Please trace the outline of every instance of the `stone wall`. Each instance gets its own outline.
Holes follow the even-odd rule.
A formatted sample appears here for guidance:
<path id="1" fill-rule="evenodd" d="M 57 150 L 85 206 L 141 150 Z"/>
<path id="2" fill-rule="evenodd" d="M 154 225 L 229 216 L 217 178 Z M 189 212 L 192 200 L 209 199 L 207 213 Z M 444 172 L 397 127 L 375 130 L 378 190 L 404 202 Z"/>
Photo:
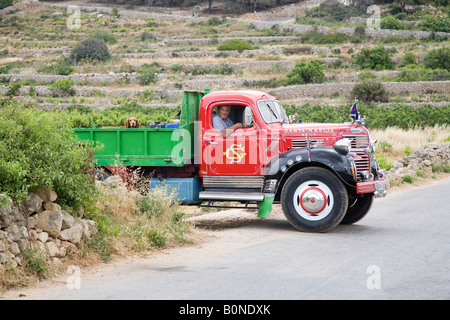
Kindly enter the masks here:
<path id="1" fill-rule="evenodd" d="M 389 181 L 394 182 L 400 180 L 404 176 L 408 175 L 414 178 L 417 176 L 417 171 L 432 167 L 434 165 L 447 165 L 450 160 L 450 143 L 445 143 L 438 145 L 439 144 L 430 143 L 416 150 L 411 154 L 395 162 L 392 169 L 387 172 L 387 177 Z"/>
<path id="2" fill-rule="evenodd" d="M 89 220 L 75 218 L 62 209 L 55 201 L 58 195 L 52 190 L 48 188 L 41 188 L 29 194 L 29 198 L 19 206 L 13 205 L 12 199 L 7 198 L 0 194 L 0 196 L 3 200 L 4 205 L 0 207 L 0 264 L 10 264 L 14 267 L 24 264 L 23 257 L 23 251 L 27 249 L 42 253 L 47 260 L 55 264 L 61 264 L 60 258 L 65 257 L 69 251 L 74 251 L 78 250 L 78 246 L 82 240 L 89 239 L 96 231 L 96 222 Z"/>
<path id="3" fill-rule="evenodd" d="M 323 83 L 321 84 L 311 84 L 283 87 L 272 90 L 271 93 L 276 96 L 281 100 L 308 97 L 318 97 L 322 95 L 328 97 L 339 92 L 339 94 L 347 97 L 355 85 L 355 83 Z M 448 93 L 450 90 L 450 81 L 434 81 L 432 82 L 418 81 L 416 82 L 382 82 L 383 85 L 390 94 L 395 95 L 403 93 L 417 94 L 421 94 L 429 92 L 433 92 Z"/>

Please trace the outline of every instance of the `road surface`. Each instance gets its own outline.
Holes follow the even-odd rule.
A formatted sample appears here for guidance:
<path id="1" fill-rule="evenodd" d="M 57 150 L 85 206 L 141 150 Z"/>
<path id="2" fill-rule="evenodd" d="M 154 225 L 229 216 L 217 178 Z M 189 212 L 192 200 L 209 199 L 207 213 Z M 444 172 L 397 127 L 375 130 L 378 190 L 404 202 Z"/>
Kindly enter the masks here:
<path id="1" fill-rule="evenodd" d="M 209 231 L 214 235 L 198 245 L 173 249 L 145 258 L 136 258 L 131 261 L 112 263 L 90 271 L 74 268 L 57 280 L 43 282 L 38 288 L 20 290 L 3 297 L 9 299 L 181 299 L 337 299 L 450 299 L 450 178 L 426 186 L 412 187 L 376 200 L 370 214 L 357 224 L 350 226 L 339 226 L 334 231 L 324 234 L 313 234 L 298 232 L 291 227 L 277 207 L 269 218 L 264 220 L 251 220 L 242 226 L 218 231 Z"/>

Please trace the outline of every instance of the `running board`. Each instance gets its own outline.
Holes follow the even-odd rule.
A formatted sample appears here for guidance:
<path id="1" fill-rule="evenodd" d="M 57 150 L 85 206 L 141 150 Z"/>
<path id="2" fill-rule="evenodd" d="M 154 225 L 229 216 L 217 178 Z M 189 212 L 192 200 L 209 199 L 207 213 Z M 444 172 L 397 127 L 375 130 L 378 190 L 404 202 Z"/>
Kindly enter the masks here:
<path id="1" fill-rule="evenodd" d="M 264 199 L 264 193 L 259 193 L 255 192 L 251 193 L 244 193 L 224 192 L 203 191 L 199 193 L 199 198 L 202 199 L 206 200 L 229 201 L 263 201 Z"/>

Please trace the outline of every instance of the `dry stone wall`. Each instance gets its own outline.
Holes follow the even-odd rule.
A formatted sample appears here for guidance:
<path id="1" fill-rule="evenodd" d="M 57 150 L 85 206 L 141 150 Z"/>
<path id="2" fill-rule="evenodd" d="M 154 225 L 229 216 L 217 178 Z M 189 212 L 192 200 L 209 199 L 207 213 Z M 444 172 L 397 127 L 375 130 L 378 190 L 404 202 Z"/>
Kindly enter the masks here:
<path id="1" fill-rule="evenodd" d="M 91 220 L 82 219 L 73 217 L 65 211 L 56 203 L 57 195 L 53 190 L 43 187 L 29 194 L 29 198 L 23 202 L 20 206 L 13 204 L 12 200 L 0 194 L 2 206 L 0 206 L 0 265 L 9 264 L 15 267 L 24 263 L 23 256 L 24 250 L 32 250 L 40 253 L 49 261 L 56 264 L 61 264 L 61 258 L 66 256 L 69 251 L 76 251 L 81 241 L 91 238 L 96 231 L 96 223 Z"/>
<path id="2" fill-rule="evenodd" d="M 417 171 L 432 167 L 434 165 L 447 165 L 450 160 L 450 143 L 437 144 L 431 143 L 416 150 L 411 154 L 394 162 L 392 169 L 387 172 L 387 177 L 389 181 L 394 182 L 400 180 L 404 176 L 408 175 L 414 178 L 417 176 Z"/>

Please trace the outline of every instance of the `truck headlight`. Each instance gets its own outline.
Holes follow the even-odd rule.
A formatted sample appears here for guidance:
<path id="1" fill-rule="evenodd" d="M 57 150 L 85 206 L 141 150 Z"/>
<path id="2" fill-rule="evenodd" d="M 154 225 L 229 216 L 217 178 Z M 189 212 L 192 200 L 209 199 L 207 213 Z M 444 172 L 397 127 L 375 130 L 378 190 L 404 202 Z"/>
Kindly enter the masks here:
<path id="1" fill-rule="evenodd" d="M 347 138 L 344 138 L 339 140 L 332 146 L 336 149 L 342 152 L 349 153 L 351 148 L 351 140 Z"/>

